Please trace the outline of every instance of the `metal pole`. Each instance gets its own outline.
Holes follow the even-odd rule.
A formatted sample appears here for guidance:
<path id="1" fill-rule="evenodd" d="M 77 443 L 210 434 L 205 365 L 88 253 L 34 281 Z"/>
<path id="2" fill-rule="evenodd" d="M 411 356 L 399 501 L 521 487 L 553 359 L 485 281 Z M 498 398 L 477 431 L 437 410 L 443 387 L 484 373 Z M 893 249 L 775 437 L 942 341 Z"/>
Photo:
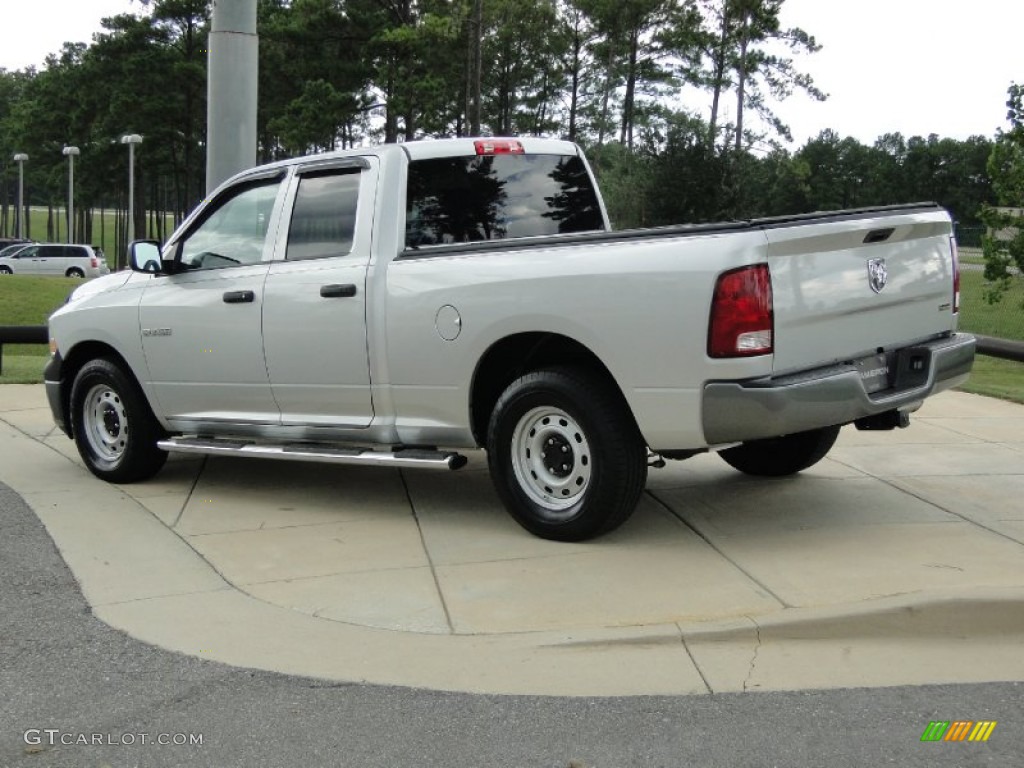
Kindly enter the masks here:
<path id="1" fill-rule="evenodd" d="M 74 155 L 69 155 L 68 204 L 68 217 L 67 242 L 70 244 L 74 242 Z"/>
<path id="2" fill-rule="evenodd" d="M 129 224 L 130 240 L 136 239 L 137 235 L 135 226 L 134 211 L 134 144 L 130 142 L 129 147 L 129 194 L 128 198 Z"/>
<path id="3" fill-rule="evenodd" d="M 144 138 L 137 134 L 129 134 L 121 137 L 121 143 L 129 146 L 129 175 L 128 198 L 128 226 L 126 229 L 128 235 L 129 242 L 138 238 L 134 215 L 134 148 L 136 144 L 141 144 Z"/>
<path id="4" fill-rule="evenodd" d="M 19 172 L 19 183 L 18 206 L 17 210 L 18 238 L 23 240 L 23 236 L 24 194 L 24 183 L 23 162 L 18 162 Z"/>
<path id="5" fill-rule="evenodd" d="M 79 148 L 75 146 L 65 146 L 63 149 L 63 154 L 68 157 L 69 163 L 68 198 L 68 222 L 67 241 L 70 245 L 74 240 L 74 157 L 80 154 Z"/>
<path id="6" fill-rule="evenodd" d="M 258 68 L 257 0 L 213 0 L 209 41 L 206 191 L 207 195 L 228 178 L 238 172 L 256 165 L 257 132 L 256 128 Z"/>
<path id="7" fill-rule="evenodd" d="M 23 165 L 29 158 L 27 154 L 19 153 L 14 155 L 13 159 L 18 163 L 19 169 L 18 206 L 17 213 L 17 237 L 24 240 L 24 182 Z"/>

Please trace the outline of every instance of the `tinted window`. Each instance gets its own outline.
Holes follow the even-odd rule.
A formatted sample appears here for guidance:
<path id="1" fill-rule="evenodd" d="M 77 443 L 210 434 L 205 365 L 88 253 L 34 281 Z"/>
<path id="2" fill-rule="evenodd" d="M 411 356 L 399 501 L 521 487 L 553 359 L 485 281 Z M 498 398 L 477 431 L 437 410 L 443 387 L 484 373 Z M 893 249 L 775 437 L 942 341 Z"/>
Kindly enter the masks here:
<path id="1" fill-rule="evenodd" d="M 409 169 L 406 247 L 603 230 L 603 221 L 597 198 L 582 160 L 576 156 L 532 155 L 500 155 L 432 159 L 412 162 Z"/>
<path id="2" fill-rule="evenodd" d="M 55 245 L 50 245 L 48 246 L 40 246 L 38 253 L 38 257 L 43 258 L 60 258 L 66 256 L 63 246 Z"/>
<path id="3" fill-rule="evenodd" d="M 182 264 L 192 269 L 206 269 L 258 263 L 262 260 L 265 240 L 280 181 L 275 179 L 247 184 L 230 190 L 207 211 L 204 218 L 185 238 L 180 249 Z"/>
<path id="4" fill-rule="evenodd" d="M 355 227 L 360 179 L 360 172 L 352 170 L 339 171 L 335 170 L 301 175 L 290 224 L 286 256 L 288 260 L 311 259 L 345 255 L 351 251 Z"/>

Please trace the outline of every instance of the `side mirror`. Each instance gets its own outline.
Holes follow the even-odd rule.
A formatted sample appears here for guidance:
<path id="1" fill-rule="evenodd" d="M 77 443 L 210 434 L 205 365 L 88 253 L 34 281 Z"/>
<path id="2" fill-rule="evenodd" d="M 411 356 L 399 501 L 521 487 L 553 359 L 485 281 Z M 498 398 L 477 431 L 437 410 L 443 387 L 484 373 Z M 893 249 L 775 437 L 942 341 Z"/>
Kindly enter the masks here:
<path id="1" fill-rule="evenodd" d="M 130 243 L 128 247 L 128 260 L 130 268 L 134 271 L 152 274 L 157 274 L 163 271 L 159 241 L 153 240 L 137 240 Z"/>

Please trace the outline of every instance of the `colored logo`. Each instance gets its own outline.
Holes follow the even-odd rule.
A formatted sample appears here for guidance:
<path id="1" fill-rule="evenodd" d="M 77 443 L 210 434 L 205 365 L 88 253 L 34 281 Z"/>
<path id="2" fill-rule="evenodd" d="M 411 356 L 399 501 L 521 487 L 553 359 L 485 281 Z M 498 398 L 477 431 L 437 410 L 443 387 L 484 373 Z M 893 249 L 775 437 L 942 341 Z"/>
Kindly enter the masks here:
<path id="1" fill-rule="evenodd" d="M 926 728 L 920 739 L 923 742 L 935 742 L 939 741 L 956 742 L 968 741 L 973 742 L 987 742 L 997 724 L 997 721 L 931 721 Z"/>

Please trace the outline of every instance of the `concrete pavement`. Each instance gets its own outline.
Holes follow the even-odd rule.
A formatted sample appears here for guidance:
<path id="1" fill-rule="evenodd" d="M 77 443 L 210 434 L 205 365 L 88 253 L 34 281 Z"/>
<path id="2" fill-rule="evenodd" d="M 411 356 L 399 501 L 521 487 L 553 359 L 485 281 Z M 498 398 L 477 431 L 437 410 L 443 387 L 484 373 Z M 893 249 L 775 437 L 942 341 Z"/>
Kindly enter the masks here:
<path id="1" fill-rule="evenodd" d="M 930 401 L 905 431 L 861 434 L 847 427 L 829 458 L 799 477 L 764 481 L 741 476 L 713 455 L 652 470 L 640 509 L 621 530 L 591 543 L 565 545 L 532 538 L 511 521 L 495 498 L 481 454 L 455 474 L 227 459 L 173 459 L 152 482 L 120 487 L 104 484 L 83 470 L 72 442 L 53 428 L 41 386 L 0 387 L 0 477 L 26 500 L 48 529 L 99 618 L 135 637 L 172 650 L 238 665 L 323 678 L 476 692 L 593 695 L 721 692 L 1024 679 L 1024 407 L 961 393 L 946 393 Z"/>

